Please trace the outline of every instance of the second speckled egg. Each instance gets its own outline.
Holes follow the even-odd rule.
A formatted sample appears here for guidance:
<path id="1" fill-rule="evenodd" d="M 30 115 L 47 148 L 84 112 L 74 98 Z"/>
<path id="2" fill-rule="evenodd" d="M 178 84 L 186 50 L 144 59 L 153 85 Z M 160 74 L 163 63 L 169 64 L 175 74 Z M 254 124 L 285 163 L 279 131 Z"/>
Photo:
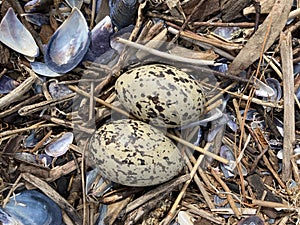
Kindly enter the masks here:
<path id="1" fill-rule="evenodd" d="M 180 173 L 184 165 L 183 159 L 179 150 L 171 140 L 165 136 L 163 132 L 152 126 L 141 121 L 129 119 L 124 119 L 110 122 L 100 127 L 90 140 L 90 150 L 88 156 L 90 161 L 94 162 L 95 166 L 99 168 L 100 173 L 106 178 L 117 183 L 129 186 L 146 186 L 159 184 L 169 180 Z"/>
<path id="2" fill-rule="evenodd" d="M 205 97 L 201 85 L 189 75 L 173 66 L 158 64 L 153 64 L 135 68 L 124 73 L 117 79 L 115 86 L 118 98 L 121 103 L 132 115 L 141 120 L 156 126 L 172 128 L 173 127 L 179 127 L 198 120 L 205 110 Z"/>

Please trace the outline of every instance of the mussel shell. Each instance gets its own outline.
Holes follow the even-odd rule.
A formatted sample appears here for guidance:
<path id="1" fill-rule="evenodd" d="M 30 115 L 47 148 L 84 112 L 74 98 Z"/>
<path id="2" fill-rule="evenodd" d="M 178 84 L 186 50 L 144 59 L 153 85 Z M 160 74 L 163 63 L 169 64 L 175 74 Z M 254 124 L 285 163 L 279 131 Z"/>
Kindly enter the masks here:
<path id="1" fill-rule="evenodd" d="M 92 61 L 96 61 L 98 57 L 99 57 L 107 51 L 111 49 L 110 43 L 110 39 L 111 35 L 113 32 L 112 24 L 111 20 L 109 16 L 107 16 L 101 20 L 93 29 L 91 32 L 91 41 L 88 52 L 86 54 L 84 58 L 84 60 Z"/>
<path id="2" fill-rule="evenodd" d="M 271 100 L 275 101 L 279 101 L 281 99 L 282 95 L 282 91 L 280 83 L 277 79 L 273 78 L 267 78 L 266 81 L 268 85 L 268 86 L 272 88 L 275 94 L 274 95 L 271 99 Z"/>
<path id="3" fill-rule="evenodd" d="M 35 190 L 26 190 L 11 198 L 9 203 L 5 207 L 4 211 L 13 217 L 20 221 L 25 225 L 63 225 L 61 210 L 57 204 L 45 195 Z"/>
<path id="4" fill-rule="evenodd" d="M 25 12 L 46 12 L 50 10 L 50 5 L 53 4 L 53 0 L 32 0 L 28 2 L 27 2 L 24 7 Z"/>
<path id="5" fill-rule="evenodd" d="M 44 63 L 40 62 L 33 62 L 31 63 L 30 63 L 32 70 L 36 73 L 43 76 L 50 77 L 58 77 L 63 75 L 64 74 L 60 74 L 53 71 Z"/>
<path id="6" fill-rule="evenodd" d="M 255 215 L 254 216 L 252 215 L 248 217 L 243 219 L 240 221 L 239 221 L 237 225 L 263 225 L 264 223 L 264 221 L 259 217 Z"/>
<path id="7" fill-rule="evenodd" d="M 46 25 L 50 23 L 49 15 L 41 13 L 24 13 L 23 15 L 27 21 L 35 25 L 39 26 Z"/>
<path id="8" fill-rule="evenodd" d="M 114 25 L 119 29 L 123 28 L 129 25 L 134 23 L 138 5 L 138 1 L 136 0 L 109 0 L 110 16 Z"/>
<path id="9" fill-rule="evenodd" d="M 17 87 L 18 83 L 19 82 L 15 81 L 9 77 L 5 75 L 0 78 L 0 94 L 6 94 L 10 92 Z"/>
<path id="10" fill-rule="evenodd" d="M 31 34 L 18 19 L 14 12 L 12 8 L 9 8 L 7 12 L 3 18 L 0 25 L 0 41 L 15 51 L 29 57 L 34 57 L 38 56 L 39 52 L 38 46 L 36 44 Z"/>
<path id="11" fill-rule="evenodd" d="M 0 224 L 3 225 L 22 225 L 20 221 L 17 220 L 7 213 L 1 208 L 0 209 Z"/>
<path id="12" fill-rule="evenodd" d="M 88 26 L 84 17 L 80 10 L 74 7 L 70 15 L 64 22 L 55 32 L 51 37 L 46 47 L 45 52 L 45 62 L 50 69 L 58 73 L 65 73 L 71 70 L 77 66 L 82 60 L 88 49 L 90 42 L 90 36 Z"/>
<path id="13" fill-rule="evenodd" d="M 73 141 L 74 137 L 73 133 L 69 132 L 66 132 L 58 139 L 48 145 L 47 146 L 45 149 L 45 153 L 50 156 L 54 157 L 58 157 L 65 154 L 69 148 L 69 146 Z"/>
<path id="14" fill-rule="evenodd" d="M 65 0 L 66 2 L 71 8 L 76 7 L 79 9 L 82 7 L 83 1 L 84 0 Z"/>

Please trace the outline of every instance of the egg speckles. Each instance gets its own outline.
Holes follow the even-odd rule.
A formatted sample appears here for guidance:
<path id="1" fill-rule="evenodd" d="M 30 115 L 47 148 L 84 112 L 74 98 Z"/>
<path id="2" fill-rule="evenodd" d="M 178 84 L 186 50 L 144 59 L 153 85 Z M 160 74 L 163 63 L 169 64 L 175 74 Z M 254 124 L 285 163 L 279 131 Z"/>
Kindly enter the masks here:
<path id="1" fill-rule="evenodd" d="M 90 152 L 89 157 L 96 165 L 100 169 L 100 173 L 109 180 L 125 185 L 132 186 L 142 186 L 155 185 L 166 181 L 179 174 L 184 164 L 182 157 L 176 145 L 159 130 L 143 122 L 130 119 L 123 119 L 108 123 L 99 128 L 97 132 L 92 136 L 90 143 Z"/>
<path id="2" fill-rule="evenodd" d="M 205 107 L 205 97 L 201 85 L 188 74 L 172 66 L 156 64 L 135 68 L 124 73 L 120 76 L 116 82 L 115 87 L 119 101 L 132 115 L 141 120 L 157 126 L 170 127 L 179 127 L 190 123 L 199 119 L 200 116 L 204 113 Z"/>

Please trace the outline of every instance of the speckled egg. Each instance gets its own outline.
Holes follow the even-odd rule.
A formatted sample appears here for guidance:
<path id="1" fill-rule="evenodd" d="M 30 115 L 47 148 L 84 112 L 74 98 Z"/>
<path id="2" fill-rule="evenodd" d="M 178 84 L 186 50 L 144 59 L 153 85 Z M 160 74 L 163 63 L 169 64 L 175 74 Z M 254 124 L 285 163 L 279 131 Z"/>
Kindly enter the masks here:
<path id="1" fill-rule="evenodd" d="M 141 121 L 129 119 L 123 119 L 108 123 L 99 128 L 90 141 L 90 151 L 88 155 L 90 160 L 92 160 L 99 169 L 101 174 L 106 178 L 117 183 L 129 186 L 146 186 L 159 184 L 169 180 L 180 173 L 183 167 L 184 163 L 180 152 L 174 143 L 164 135 L 161 131 L 154 127 Z"/>
<path id="2" fill-rule="evenodd" d="M 173 66 L 158 64 L 153 64 L 135 68 L 124 73 L 117 79 L 115 87 L 118 98 L 121 103 L 132 115 L 141 120 L 156 126 L 167 127 L 179 127 L 198 120 L 205 110 L 205 97 L 201 85 L 189 75 Z"/>

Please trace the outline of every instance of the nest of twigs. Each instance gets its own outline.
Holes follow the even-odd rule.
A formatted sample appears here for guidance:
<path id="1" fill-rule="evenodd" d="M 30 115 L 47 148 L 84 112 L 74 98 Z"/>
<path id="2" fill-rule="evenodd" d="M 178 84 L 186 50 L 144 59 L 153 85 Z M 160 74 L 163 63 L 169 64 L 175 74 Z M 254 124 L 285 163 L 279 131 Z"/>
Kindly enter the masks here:
<path id="1" fill-rule="evenodd" d="M 182 225 L 201 224 L 299 224 L 299 191 L 300 181 L 298 165 L 300 100 L 299 75 L 299 12 L 300 2 L 267 0 L 255 1 L 214 0 L 210 1 L 180 0 L 159 1 L 147 0 L 136 4 L 134 17 L 130 18 L 131 28 L 122 35 L 115 31 L 111 39 L 124 47 L 115 61 L 101 62 L 82 61 L 72 70 L 58 77 L 47 77 L 36 74 L 25 56 L 0 43 L 0 89 L 9 84 L 12 90 L 0 95 L 0 202 L 3 208 L 20 191 L 36 189 L 51 199 L 61 208 L 64 224 L 178 224 Z M 190 72 L 203 87 L 207 96 L 207 113 L 218 108 L 221 116 L 204 124 L 200 123 L 181 130 L 170 129 L 168 135 L 178 146 L 186 164 L 181 174 L 166 183 L 147 187 L 132 187 L 111 183 L 108 179 L 101 180 L 101 173 L 95 172 L 93 163 L 86 159 L 89 149 L 89 139 L 96 129 L 110 120 L 123 117 L 124 110 L 116 99 L 114 84 L 119 75 L 131 68 L 155 62 L 170 64 Z M 50 18 L 50 22 L 40 26 L 27 22 L 23 14 L 26 1 L 1 1 L 1 18 L 11 6 L 24 25 L 31 33 L 40 49 L 41 55 L 35 60 L 43 60 L 43 47 L 66 18 L 71 9 L 64 1 L 48 1 L 47 7 L 39 12 Z M 109 11 L 113 1 L 92 1 L 83 2 L 80 8 L 91 30 Z M 48 158 L 45 154 L 50 149 L 49 144 L 67 132 L 75 135 L 64 154 Z M 1 83 L 3 76 L 8 76 L 11 80 Z M 96 2 L 101 2 L 100 11 L 96 10 Z"/>

